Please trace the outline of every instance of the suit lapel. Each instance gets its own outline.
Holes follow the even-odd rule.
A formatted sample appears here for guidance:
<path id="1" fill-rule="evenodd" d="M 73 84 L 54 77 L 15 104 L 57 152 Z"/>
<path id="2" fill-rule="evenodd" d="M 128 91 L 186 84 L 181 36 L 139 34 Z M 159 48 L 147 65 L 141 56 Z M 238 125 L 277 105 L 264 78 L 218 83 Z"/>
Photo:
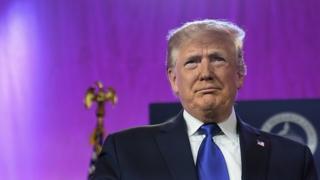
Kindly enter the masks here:
<path id="1" fill-rule="evenodd" d="M 263 180 L 267 179 L 267 175 L 269 155 L 270 151 L 270 143 L 268 139 L 262 136 L 260 132 L 251 127 L 240 120 L 239 119 L 238 124 L 240 139 L 241 155 L 242 163 L 242 180 Z"/>
<path id="2" fill-rule="evenodd" d="M 196 180 L 197 178 L 196 171 L 193 159 L 190 145 L 187 133 L 186 125 L 181 112 L 173 120 L 169 122 L 164 125 L 159 133 L 156 137 L 157 142 L 160 150 L 174 179 L 179 180 L 181 179 L 186 180 Z"/>
<path id="3" fill-rule="evenodd" d="M 196 180 L 197 178 L 196 170 L 193 159 L 190 145 L 187 133 L 186 125 L 181 112 L 174 119 L 165 124 L 155 138 L 159 146 L 160 151 L 165 160 L 170 171 L 173 177 L 173 179 Z M 238 116 L 238 129 L 240 138 L 240 142 L 242 165 L 242 180 L 267 180 L 267 175 L 269 160 L 270 148 L 270 143 L 269 139 L 261 135 L 261 133 L 240 120 Z"/>

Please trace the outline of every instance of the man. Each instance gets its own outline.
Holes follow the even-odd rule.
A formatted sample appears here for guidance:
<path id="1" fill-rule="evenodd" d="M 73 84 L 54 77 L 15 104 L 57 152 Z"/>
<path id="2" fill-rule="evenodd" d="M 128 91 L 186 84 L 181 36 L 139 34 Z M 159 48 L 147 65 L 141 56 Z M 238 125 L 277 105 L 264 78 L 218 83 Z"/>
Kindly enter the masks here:
<path id="1" fill-rule="evenodd" d="M 97 180 L 200 180 L 208 179 L 233 180 L 316 180 L 317 175 L 312 156 L 309 149 L 305 146 L 284 138 L 262 132 L 246 124 L 235 114 L 233 106 L 237 95 L 237 91 L 241 88 L 246 72 L 246 67 L 242 56 L 243 52 L 242 47 L 245 34 L 240 28 L 230 22 L 214 20 L 204 20 L 187 23 L 181 27 L 170 32 L 168 39 L 167 66 L 167 73 L 172 89 L 179 99 L 183 107 L 183 111 L 170 120 L 162 124 L 131 129 L 109 135 L 104 145 L 96 165 L 96 171 L 92 179 Z"/>

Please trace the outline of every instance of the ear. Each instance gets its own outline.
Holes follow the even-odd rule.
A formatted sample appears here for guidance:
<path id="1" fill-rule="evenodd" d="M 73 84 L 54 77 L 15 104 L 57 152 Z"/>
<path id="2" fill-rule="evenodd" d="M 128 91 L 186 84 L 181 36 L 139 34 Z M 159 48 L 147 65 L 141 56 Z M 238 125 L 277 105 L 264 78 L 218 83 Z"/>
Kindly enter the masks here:
<path id="1" fill-rule="evenodd" d="M 244 80 L 244 76 L 241 72 L 237 72 L 237 82 L 236 83 L 237 89 L 239 89 L 243 86 Z"/>
<path id="2" fill-rule="evenodd" d="M 178 95 L 178 89 L 176 79 L 177 79 L 176 77 L 176 73 L 174 69 L 175 68 L 168 68 L 167 73 L 168 78 L 173 92 L 177 95 Z"/>

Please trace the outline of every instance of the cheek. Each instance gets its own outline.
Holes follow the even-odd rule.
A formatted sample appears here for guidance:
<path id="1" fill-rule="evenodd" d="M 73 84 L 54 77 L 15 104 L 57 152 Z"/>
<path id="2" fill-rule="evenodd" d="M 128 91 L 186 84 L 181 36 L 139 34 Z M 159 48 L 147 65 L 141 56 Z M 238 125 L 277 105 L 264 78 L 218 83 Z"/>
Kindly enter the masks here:
<path id="1" fill-rule="evenodd" d="M 234 91 L 238 89 L 241 83 L 240 82 L 239 76 L 232 71 L 228 71 L 228 72 L 221 73 L 221 74 L 220 78 L 221 77 L 220 81 L 221 80 L 223 84 L 226 89 L 226 90 L 230 91 Z"/>
<path id="2" fill-rule="evenodd" d="M 235 77 L 234 77 L 230 83 L 232 87 L 232 91 L 234 91 L 236 93 L 240 88 L 242 85 L 242 79 L 241 79 L 237 76 Z"/>
<path id="3" fill-rule="evenodd" d="M 194 83 L 195 83 L 196 79 L 193 75 L 192 73 L 180 73 L 177 77 L 177 83 L 179 87 L 184 88 L 179 90 L 187 91 L 185 90 L 191 90 Z"/>

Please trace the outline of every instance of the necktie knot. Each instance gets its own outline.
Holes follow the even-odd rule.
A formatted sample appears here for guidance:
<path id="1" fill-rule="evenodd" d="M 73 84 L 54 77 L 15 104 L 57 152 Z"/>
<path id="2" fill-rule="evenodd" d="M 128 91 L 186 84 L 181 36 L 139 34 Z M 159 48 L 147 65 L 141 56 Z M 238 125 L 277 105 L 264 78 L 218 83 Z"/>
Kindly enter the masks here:
<path id="1" fill-rule="evenodd" d="M 216 123 L 210 123 L 202 125 L 199 129 L 199 132 L 206 135 L 208 137 L 212 137 L 216 135 L 221 132 L 221 129 L 219 127 Z"/>

